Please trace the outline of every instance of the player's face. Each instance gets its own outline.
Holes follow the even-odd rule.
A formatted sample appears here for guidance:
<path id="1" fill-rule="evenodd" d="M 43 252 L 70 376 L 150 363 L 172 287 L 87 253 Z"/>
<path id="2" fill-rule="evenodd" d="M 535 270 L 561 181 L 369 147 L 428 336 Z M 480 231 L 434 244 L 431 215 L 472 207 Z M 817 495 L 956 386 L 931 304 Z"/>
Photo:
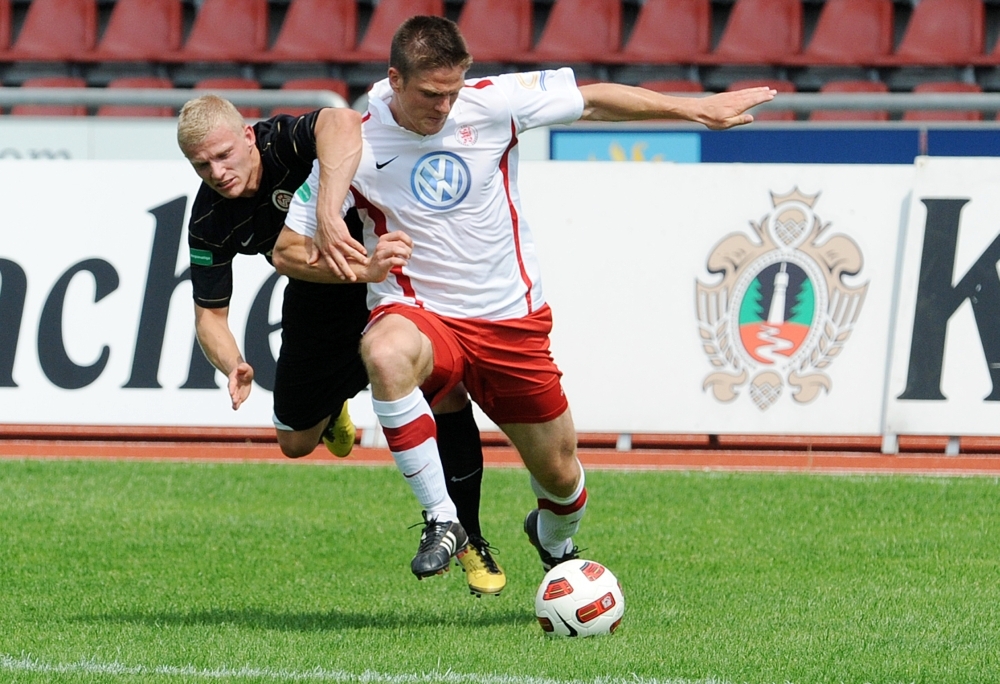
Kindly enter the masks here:
<path id="1" fill-rule="evenodd" d="M 199 144 L 184 150 L 186 156 L 199 176 L 210 187 L 224 197 L 231 199 L 242 196 L 250 196 L 255 193 L 259 184 L 260 168 L 259 154 L 256 149 L 253 127 L 246 125 L 242 131 L 237 131 L 227 124 L 220 124 Z"/>
<path id="2" fill-rule="evenodd" d="M 394 92 L 389 107 L 399 125 L 406 129 L 425 136 L 435 134 L 441 131 L 456 100 L 464 84 L 466 70 L 459 66 L 449 68 L 444 68 L 418 72 L 406 79 L 394 68 L 389 68 L 389 80 Z"/>

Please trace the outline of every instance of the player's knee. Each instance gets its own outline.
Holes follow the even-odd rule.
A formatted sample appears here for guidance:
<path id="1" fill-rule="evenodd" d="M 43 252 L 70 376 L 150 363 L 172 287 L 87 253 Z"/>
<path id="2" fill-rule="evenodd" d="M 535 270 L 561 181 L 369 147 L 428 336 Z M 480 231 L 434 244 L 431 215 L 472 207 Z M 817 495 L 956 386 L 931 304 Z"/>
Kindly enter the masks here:
<path id="1" fill-rule="evenodd" d="M 300 458 L 311 454 L 317 444 L 309 444 L 304 440 L 296 438 L 294 435 L 285 435 L 279 434 L 278 439 L 278 443 L 283 455 L 289 458 Z"/>
<path id="2" fill-rule="evenodd" d="M 373 383 L 394 379 L 412 367 L 412 363 L 402 347 L 396 343 L 390 336 L 370 336 L 366 335 L 362 340 L 361 350 L 362 358 L 369 376 Z"/>

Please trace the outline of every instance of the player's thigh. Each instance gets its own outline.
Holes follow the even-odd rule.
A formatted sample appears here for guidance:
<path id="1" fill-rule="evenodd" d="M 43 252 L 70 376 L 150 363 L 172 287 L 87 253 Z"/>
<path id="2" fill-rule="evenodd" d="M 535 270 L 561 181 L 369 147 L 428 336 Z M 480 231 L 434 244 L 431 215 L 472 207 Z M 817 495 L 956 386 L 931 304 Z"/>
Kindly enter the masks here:
<path id="1" fill-rule="evenodd" d="M 576 453 L 576 431 L 569 408 L 553 420 L 540 423 L 502 423 L 500 427 L 517 449 L 529 472 L 549 491 L 558 496 L 568 496 L 572 494 L 579 479 L 580 468 Z"/>

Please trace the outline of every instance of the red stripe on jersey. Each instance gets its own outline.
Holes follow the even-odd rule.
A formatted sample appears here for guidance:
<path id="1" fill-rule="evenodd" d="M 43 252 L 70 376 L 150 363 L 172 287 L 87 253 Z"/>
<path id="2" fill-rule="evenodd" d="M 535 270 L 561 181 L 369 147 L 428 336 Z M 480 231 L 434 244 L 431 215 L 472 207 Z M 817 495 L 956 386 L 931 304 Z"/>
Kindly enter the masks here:
<path id="1" fill-rule="evenodd" d="M 379 237 L 387 233 L 387 223 L 385 214 L 355 188 L 351 186 L 351 191 L 358 209 L 365 210 L 375 225 L 374 234 Z M 416 297 L 410 278 L 402 272 L 402 268 L 397 266 L 390 271 L 403 291 L 405 296 L 413 299 L 416 304 L 422 307 L 422 303 Z"/>
<path id="2" fill-rule="evenodd" d="M 397 428 L 382 428 L 388 445 L 392 452 L 399 453 L 416 447 L 431 439 L 436 439 L 436 424 L 430 414 L 424 414 L 413 421 Z"/>
<path id="3" fill-rule="evenodd" d="M 557 515 L 568 515 L 577 512 L 586 504 L 587 498 L 587 492 L 585 487 L 578 498 L 574 501 L 568 504 L 558 504 L 547 499 L 537 499 L 538 508 L 550 511 Z"/>
<path id="4" fill-rule="evenodd" d="M 360 123 L 365 123 L 371 116 L 371 112 L 367 112 L 363 115 L 362 122 Z"/>
<path id="5" fill-rule="evenodd" d="M 467 86 L 475 89 L 482 89 L 489 86 L 494 85 L 492 81 L 488 79 L 483 79 L 474 84 Z"/>
<path id="6" fill-rule="evenodd" d="M 501 158 L 499 164 L 499 169 L 503 177 L 503 183 L 511 218 L 514 242 L 521 278 L 527 288 L 525 296 L 527 308 L 530 314 L 533 310 L 533 306 L 531 294 L 532 284 L 525 268 L 521 251 L 519 231 L 519 219 L 516 208 L 513 202 L 510 191 L 509 164 L 509 154 L 518 141 L 514 121 L 511 120 L 511 141 Z"/>

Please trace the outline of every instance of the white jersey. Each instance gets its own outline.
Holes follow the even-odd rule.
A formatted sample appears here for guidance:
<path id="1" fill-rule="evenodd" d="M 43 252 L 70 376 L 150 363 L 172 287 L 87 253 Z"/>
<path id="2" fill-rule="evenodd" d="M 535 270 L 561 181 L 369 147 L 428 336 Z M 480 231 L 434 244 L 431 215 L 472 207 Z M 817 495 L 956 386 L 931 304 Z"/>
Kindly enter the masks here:
<path id="1" fill-rule="evenodd" d="M 398 126 L 387 106 L 392 92 L 386 79 L 374 85 L 369 95 L 369 108 L 363 123 L 363 154 L 345 209 L 356 205 L 365 224 L 365 245 L 371 254 L 380 235 L 399 229 L 411 236 L 415 245 L 407 267 L 395 269 L 384 282 L 369 284 L 369 308 L 394 302 L 417 306 L 446 317 L 498 320 L 522 317 L 541 308 L 544 300 L 534 242 L 522 212 L 517 184 L 518 133 L 534 127 L 573 122 L 583 114 L 583 101 L 570 68 L 558 70 L 504 75 L 468 81 L 460 93 L 441 132 L 426 137 Z M 310 237 L 315 234 L 315 203 L 319 168 L 315 167 L 306 187 L 294 199 L 285 223 L 293 230 Z"/>

